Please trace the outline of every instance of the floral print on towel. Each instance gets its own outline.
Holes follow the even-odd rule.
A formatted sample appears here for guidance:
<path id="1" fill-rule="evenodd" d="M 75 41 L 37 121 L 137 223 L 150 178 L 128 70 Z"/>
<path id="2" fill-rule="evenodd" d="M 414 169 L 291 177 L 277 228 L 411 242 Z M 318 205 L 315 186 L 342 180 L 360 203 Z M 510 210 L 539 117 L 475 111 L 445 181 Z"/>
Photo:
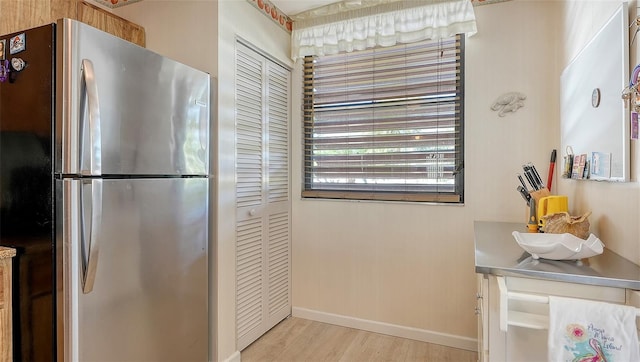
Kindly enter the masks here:
<path id="1" fill-rule="evenodd" d="M 621 344 L 617 343 L 615 337 L 609 334 L 607 330 L 592 323 L 586 326 L 578 324 L 568 324 L 566 328 L 565 343 L 564 348 L 573 354 L 574 358 L 571 362 L 615 362 L 614 356 L 616 351 L 620 351 L 625 347 Z"/>
<path id="2" fill-rule="evenodd" d="M 548 346 L 548 362 L 575 362 L 594 361 L 621 362 L 640 361 L 640 351 L 638 344 L 636 318 L 639 310 L 634 307 L 620 304 L 589 300 L 549 296 L 549 323 Z"/>

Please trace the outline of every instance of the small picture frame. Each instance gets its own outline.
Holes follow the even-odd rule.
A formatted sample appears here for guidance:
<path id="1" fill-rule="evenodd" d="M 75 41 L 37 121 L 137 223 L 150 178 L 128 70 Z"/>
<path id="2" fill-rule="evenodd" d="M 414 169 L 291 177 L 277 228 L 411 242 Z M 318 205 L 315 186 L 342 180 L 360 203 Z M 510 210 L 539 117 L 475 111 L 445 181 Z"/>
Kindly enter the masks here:
<path id="1" fill-rule="evenodd" d="M 0 60 L 4 60 L 5 58 L 6 40 L 7 39 L 1 39 L 0 42 Z"/>
<path id="2" fill-rule="evenodd" d="M 16 54 L 25 50 L 26 48 L 26 44 L 25 33 L 22 33 L 10 38 L 9 42 L 10 52 L 11 55 Z"/>

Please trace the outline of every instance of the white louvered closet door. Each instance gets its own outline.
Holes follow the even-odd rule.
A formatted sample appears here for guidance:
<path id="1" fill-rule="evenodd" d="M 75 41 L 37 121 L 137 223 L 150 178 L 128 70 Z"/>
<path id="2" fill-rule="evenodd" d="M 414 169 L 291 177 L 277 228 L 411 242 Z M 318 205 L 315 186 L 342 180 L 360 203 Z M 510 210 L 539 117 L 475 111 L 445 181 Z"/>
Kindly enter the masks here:
<path id="1" fill-rule="evenodd" d="M 290 210 L 289 135 L 289 98 L 290 71 L 238 41 L 236 59 L 236 192 L 237 214 L 236 237 L 236 317 L 238 350 L 243 349 L 291 313 L 290 281 Z"/>

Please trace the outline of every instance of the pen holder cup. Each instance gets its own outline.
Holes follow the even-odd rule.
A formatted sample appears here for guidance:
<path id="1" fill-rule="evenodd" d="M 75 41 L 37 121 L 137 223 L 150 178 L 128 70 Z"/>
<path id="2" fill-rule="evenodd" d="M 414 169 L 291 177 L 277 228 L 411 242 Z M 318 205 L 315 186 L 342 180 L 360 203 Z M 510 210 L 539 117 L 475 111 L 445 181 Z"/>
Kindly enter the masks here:
<path id="1" fill-rule="evenodd" d="M 564 195 L 554 195 L 550 196 L 543 197 L 538 200 L 536 211 L 539 226 L 543 231 L 546 223 L 546 219 L 542 216 L 550 215 L 563 212 L 568 212 L 568 197 Z"/>

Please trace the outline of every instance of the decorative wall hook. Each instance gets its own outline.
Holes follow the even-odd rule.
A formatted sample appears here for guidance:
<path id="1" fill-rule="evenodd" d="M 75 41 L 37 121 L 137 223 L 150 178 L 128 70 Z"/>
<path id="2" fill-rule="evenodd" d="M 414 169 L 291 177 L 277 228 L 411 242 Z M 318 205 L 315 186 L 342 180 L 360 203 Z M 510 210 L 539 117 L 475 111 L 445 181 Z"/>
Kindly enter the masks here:
<path id="1" fill-rule="evenodd" d="M 497 98 L 491 107 L 492 111 L 498 111 L 498 116 L 503 117 L 509 113 L 515 113 L 519 108 L 524 107 L 524 101 L 527 96 L 519 92 L 508 92 Z"/>

